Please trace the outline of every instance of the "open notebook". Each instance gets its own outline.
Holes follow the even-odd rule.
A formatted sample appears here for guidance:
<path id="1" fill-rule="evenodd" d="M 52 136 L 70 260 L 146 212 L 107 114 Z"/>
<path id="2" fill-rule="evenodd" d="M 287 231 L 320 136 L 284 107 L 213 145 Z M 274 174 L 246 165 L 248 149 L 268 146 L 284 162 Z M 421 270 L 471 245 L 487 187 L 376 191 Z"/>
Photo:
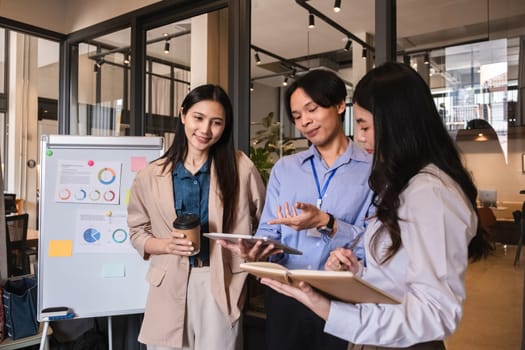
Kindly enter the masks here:
<path id="1" fill-rule="evenodd" d="M 296 286 L 302 281 L 306 282 L 318 290 L 335 299 L 351 303 L 397 304 L 401 302 L 396 298 L 384 292 L 348 271 L 331 271 L 309 270 L 289 270 L 283 266 L 275 263 L 267 262 L 252 262 L 240 264 L 241 269 L 250 273 L 258 277 L 265 277 Z"/>

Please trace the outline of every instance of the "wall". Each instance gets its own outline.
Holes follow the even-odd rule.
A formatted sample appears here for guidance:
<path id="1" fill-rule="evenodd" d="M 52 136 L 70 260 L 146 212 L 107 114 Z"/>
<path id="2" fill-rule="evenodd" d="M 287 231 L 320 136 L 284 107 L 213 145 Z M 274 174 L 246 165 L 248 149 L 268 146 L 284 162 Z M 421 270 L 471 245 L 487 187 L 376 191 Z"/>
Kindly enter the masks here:
<path id="1" fill-rule="evenodd" d="M 64 15 L 65 5 L 68 0 L 48 0 L 44 1 L 32 0 L 0 0 L 0 15 L 4 17 L 43 28 L 62 33 L 66 33 L 66 21 L 63 20 L 68 17 Z"/>
<path id="2" fill-rule="evenodd" d="M 81 0 L 0 0 L 0 16 L 61 33 L 68 34 L 78 30 L 152 4 L 160 1 L 158 0 L 91 0 L 87 1 Z"/>

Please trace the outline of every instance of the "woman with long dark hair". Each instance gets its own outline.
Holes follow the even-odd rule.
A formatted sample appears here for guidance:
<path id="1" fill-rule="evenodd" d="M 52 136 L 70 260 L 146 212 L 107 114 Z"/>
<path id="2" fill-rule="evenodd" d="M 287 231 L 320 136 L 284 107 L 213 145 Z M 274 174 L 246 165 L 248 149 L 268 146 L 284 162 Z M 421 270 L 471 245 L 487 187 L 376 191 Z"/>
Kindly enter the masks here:
<path id="1" fill-rule="evenodd" d="M 201 235 L 207 232 L 232 232 L 251 233 L 261 214 L 264 203 L 264 185 L 256 168 L 246 155 L 234 149 L 233 130 L 233 112 L 229 97 L 221 87 L 209 84 L 197 87 L 186 96 L 181 106 L 173 143 L 163 156 L 149 165 L 136 176 L 132 189 L 128 210 L 128 222 L 132 244 L 143 257 L 151 261 L 147 279 L 150 285 L 144 319 L 138 341 L 148 345 L 148 350 L 187 349 L 241 349 L 240 318 L 246 274 L 239 270 L 240 258 Z M 195 255 L 196 248 L 185 234 L 172 226 L 175 219 L 186 214 L 198 215 L 200 223 L 200 251 Z"/>
<path id="2" fill-rule="evenodd" d="M 365 235 L 365 264 L 360 263 L 352 251 L 340 248 L 332 252 L 324 268 L 332 270 L 345 269 L 361 275 L 367 281 L 401 300 L 400 304 L 381 305 L 364 303 L 355 305 L 329 300 L 304 283 L 296 289 L 265 278 L 261 281 L 280 292 L 293 297 L 306 305 L 326 321 L 324 331 L 352 342 L 350 349 L 381 349 L 385 348 L 444 349 L 443 340 L 454 332 L 462 316 L 462 306 L 465 299 L 464 277 L 469 259 L 474 261 L 486 256 L 493 249 L 478 222 L 476 203 L 477 191 L 469 174 L 462 164 L 457 150 L 442 122 L 427 85 L 417 72 L 405 65 L 393 62 L 384 64 L 367 73 L 356 86 L 353 98 L 354 116 L 358 125 L 355 137 L 369 149 L 374 149 L 373 165 L 369 183 L 374 192 L 373 203 L 376 209 L 375 214 L 370 220 Z"/>

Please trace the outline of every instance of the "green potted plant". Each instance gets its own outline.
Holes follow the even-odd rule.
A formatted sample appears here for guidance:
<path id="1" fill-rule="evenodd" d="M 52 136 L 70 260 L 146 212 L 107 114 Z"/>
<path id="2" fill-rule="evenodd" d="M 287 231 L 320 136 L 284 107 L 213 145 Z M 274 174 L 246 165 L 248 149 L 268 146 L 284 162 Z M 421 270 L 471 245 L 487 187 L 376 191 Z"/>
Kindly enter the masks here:
<path id="1" fill-rule="evenodd" d="M 291 154 L 295 152 L 295 145 L 293 140 L 289 138 L 281 138 L 281 126 L 280 122 L 274 120 L 274 113 L 270 111 L 261 121 L 253 124 L 257 125 L 261 125 L 263 128 L 257 131 L 254 137 L 251 138 L 252 145 L 250 147 L 250 157 L 259 171 L 261 176 L 266 185 L 268 181 L 271 169 L 276 161 L 282 156 Z"/>

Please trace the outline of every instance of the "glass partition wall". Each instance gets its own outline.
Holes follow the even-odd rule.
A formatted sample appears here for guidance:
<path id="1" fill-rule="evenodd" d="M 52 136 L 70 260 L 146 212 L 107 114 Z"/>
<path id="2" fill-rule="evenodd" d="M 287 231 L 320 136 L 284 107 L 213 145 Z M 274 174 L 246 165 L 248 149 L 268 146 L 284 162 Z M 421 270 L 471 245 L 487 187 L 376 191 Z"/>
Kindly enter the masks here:
<path id="1" fill-rule="evenodd" d="M 57 133 L 57 109 L 59 78 L 59 42 L 5 28 L 0 28 L 0 137 L 1 167 L 4 186 L 4 191 L 16 194 L 16 198 L 20 200 L 20 210 L 29 214 L 29 228 L 37 228 L 38 218 L 39 143 L 42 134 Z"/>
<path id="2" fill-rule="evenodd" d="M 187 19 L 148 30 L 146 34 L 147 40 L 146 87 L 145 112 L 146 116 L 145 125 L 146 135 L 153 135 L 164 136 L 167 145 L 171 144 L 174 134 L 176 117 L 178 117 L 178 109 L 190 88 L 191 56 L 191 27 L 192 19 Z"/>
<path id="3" fill-rule="evenodd" d="M 497 215 L 499 219 L 513 221 L 513 212 L 520 209 L 525 196 L 519 193 L 525 186 L 525 171 L 522 165 L 522 156 L 525 151 L 525 122 L 519 108 L 518 94 L 519 86 L 525 83 L 519 80 L 520 64 L 523 71 L 524 55 L 519 39 L 525 35 L 525 7 L 498 6 L 492 1 L 484 1 L 475 6 L 457 3 L 452 14 L 448 6 L 437 6 L 431 14 L 422 6 L 408 1 L 398 1 L 398 35 L 403 35 L 403 39 L 398 39 L 403 45 L 399 58 L 410 64 L 428 83 L 434 96 L 435 103 L 451 136 L 456 142 L 479 190 L 489 190 L 497 192 Z M 413 10 L 421 11 L 423 18 L 415 25 L 401 10 L 406 10 L 406 6 L 416 6 Z M 428 32 L 428 23 L 435 23 L 436 29 L 441 26 L 441 31 Z"/>
<path id="4" fill-rule="evenodd" d="M 130 29 L 127 28 L 78 44 L 78 104 L 75 112 L 70 115 L 71 134 L 84 135 L 115 136 L 126 135 L 129 128 L 129 93 L 130 47 Z"/>
<path id="5" fill-rule="evenodd" d="M 71 119 L 72 134 L 87 135 L 123 136 L 129 135 L 130 87 L 130 68 L 133 63 L 131 59 L 130 39 L 131 29 L 127 28 L 78 44 L 78 92 L 77 119 Z M 145 81 L 145 135 L 165 136 L 168 144 L 172 138 L 179 106 L 190 87 L 191 18 L 152 29 L 146 32 Z"/>

